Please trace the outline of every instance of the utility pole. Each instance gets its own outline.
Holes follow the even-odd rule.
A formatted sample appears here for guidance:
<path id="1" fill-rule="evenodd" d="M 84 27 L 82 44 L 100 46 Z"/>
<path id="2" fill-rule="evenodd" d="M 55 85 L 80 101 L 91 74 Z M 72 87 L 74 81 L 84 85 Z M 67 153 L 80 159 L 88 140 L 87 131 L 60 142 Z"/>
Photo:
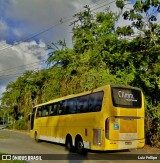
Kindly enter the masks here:
<path id="1" fill-rule="evenodd" d="M 5 113 L 3 109 L 3 125 L 5 125 Z"/>

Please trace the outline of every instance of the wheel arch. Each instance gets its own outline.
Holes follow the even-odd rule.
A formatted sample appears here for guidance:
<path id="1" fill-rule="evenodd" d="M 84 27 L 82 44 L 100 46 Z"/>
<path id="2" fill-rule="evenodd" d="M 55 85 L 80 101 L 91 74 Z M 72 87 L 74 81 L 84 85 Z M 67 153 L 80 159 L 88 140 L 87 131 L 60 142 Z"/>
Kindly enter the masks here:
<path id="1" fill-rule="evenodd" d="M 65 143 L 66 145 L 67 140 L 70 140 L 72 143 L 73 145 L 73 140 L 71 134 L 68 133 L 66 136 Z"/>
<path id="2" fill-rule="evenodd" d="M 75 138 L 75 147 L 76 149 L 79 154 L 87 154 L 87 152 L 85 148 L 82 136 L 79 134 L 77 134 Z"/>
<path id="3" fill-rule="evenodd" d="M 76 142 L 80 139 L 84 140 L 83 139 L 82 136 L 79 134 L 77 134 L 75 138 L 74 144 L 76 145 Z"/>
<path id="4" fill-rule="evenodd" d="M 34 133 L 34 139 L 36 142 L 40 142 L 38 131 L 35 130 Z"/>

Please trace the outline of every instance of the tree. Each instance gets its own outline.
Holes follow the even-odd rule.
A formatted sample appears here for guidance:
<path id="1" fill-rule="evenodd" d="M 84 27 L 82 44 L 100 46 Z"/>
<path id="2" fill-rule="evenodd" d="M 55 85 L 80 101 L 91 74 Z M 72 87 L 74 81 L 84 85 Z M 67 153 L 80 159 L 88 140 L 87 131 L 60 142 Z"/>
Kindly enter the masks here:
<path id="1" fill-rule="evenodd" d="M 54 69 L 57 65 L 61 70 L 61 74 L 63 74 L 60 79 L 60 95 L 64 95 L 81 92 L 90 89 L 100 86 L 104 84 L 103 77 L 104 76 L 108 75 L 108 80 L 105 80 L 105 84 L 109 83 L 110 79 L 110 73 L 108 69 L 108 65 L 106 63 L 106 57 L 108 57 L 105 52 L 106 49 L 109 53 L 113 53 L 115 45 L 115 43 L 119 40 L 115 37 L 117 36 L 114 32 L 114 23 L 116 18 L 117 18 L 115 14 L 111 13 L 98 13 L 95 18 L 93 14 L 92 15 L 90 8 L 86 5 L 85 10 L 75 15 L 75 19 L 73 23 L 72 22 L 73 28 L 73 49 L 67 48 L 65 42 L 58 42 L 58 44 L 53 44 L 49 45 L 49 50 L 51 50 L 50 57 L 49 55 L 48 63 L 51 64 Z M 112 79 L 112 83 L 117 82 L 113 80 L 114 76 Z M 95 76 L 99 76 L 98 78 Z M 106 71 L 106 75 L 105 74 Z"/>
<path id="2" fill-rule="evenodd" d="M 160 40 L 159 41 L 160 31 L 160 25 L 158 25 L 157 20 L 157 14 L 160 13 L 160 1 L 158 0 L 146 0 L 142 1 L 140 0 L 136 0 L 134 4 L 133 3 L 133 8 L 130 9 L 123 12 L 123 16 L 124 20 L 128 20 L 132 21 L 131 25 L 134 29 L 135 28 L 148 39 L 149 39 L 150 43 L 151 44 L 152 44 L 155 46 L 159 46 Z M 123 3 L 127 0 L 117 0 L 117 7 L 121 9 L 121 10 L 125 9 L 125 3 Z M 130 27 L 129 25 L 128 27 Z"/>
<path id="3" fill-rule="evenodd" d="M 5 105 L 9 107 L 11 112 L 14 114 L 14 117 L 17 121 L 18 119 L 17 115 L 22 115 L 27 119 L 28 114 L 30 113 L 33 106 L 33 104 L 40 103 L 42 102 L 42 88 L 44 84 L 44 82 L 47 77 L 46 71 L 45 70 L 39 71 L 41 72 L 36 73 L 32 71 L 25 71 L 23 75 L 23 76 L 16 78 L 18 79 L 14 82 L 9 83 L 6 88 L 6 90 L 3 94 L 2 99 L 2 105 Z"/>

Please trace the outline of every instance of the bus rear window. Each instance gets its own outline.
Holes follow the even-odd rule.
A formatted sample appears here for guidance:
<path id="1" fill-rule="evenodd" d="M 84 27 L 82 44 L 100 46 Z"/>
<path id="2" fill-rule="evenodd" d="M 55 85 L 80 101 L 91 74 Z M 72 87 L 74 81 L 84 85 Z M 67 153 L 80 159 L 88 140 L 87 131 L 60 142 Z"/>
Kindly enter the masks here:
<path id="1" fill-rule="evenodd" d="M 113 105 L 117 107 L 133 108 L 140 108 L 142 104 L 142 102 L 141 91 L 136 89 L 119 87 L 111 87 L 112 97 Z"/>

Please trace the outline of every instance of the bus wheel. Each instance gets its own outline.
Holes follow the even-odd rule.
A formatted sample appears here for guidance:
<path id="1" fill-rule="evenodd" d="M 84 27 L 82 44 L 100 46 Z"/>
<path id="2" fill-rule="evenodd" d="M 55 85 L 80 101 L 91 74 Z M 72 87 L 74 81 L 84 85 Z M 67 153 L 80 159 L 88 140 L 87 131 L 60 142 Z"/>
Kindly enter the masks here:
<path id="1" fill-rule="evenodd" d="M 86 154 L 86 150 L 84 149 L 84 145 L 83 141 L 81 137 L 77 137 L 76 142 L 76 149 L 79 154 Z"/>
<path id="2" fill-rule="evenodd" d="M 68 137 L 67 135 L 66 142 L 65 146 L 66 144 L 66 148 L 69 152 L 73 152 L 74 150 L 74 148 L 72 142 L 72 138 L 69 136 Z"/>
<path id="3" fill-rule="evenodd" d="M 35 132 L 34 137 L 34 138 L 36 142 L 40 142 L 39 138 L 38 140 L 38 136 L 37 132 Z"/>

